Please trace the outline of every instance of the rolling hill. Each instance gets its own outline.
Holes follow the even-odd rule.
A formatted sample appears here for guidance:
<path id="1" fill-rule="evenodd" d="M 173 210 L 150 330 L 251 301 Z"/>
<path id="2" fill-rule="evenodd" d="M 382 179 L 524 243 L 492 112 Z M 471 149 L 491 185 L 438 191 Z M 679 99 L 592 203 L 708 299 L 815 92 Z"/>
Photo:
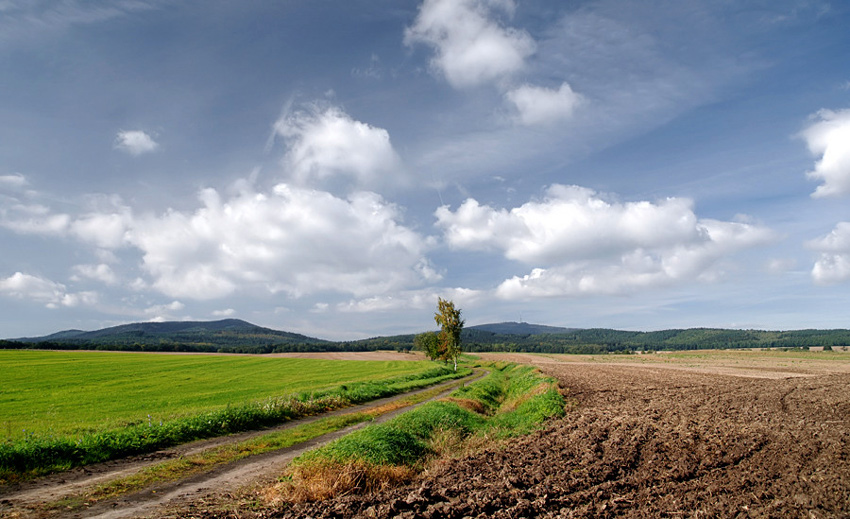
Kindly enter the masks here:
<path id="1" fill-rule="evenodd" d="M 463 350 L 468 352 L 487 351 L 514 351 L 552 353 L 604 353 L 646 350 L 676 350 L 742 348 L 850 346 L 850 329 L 774 331 L 698 328 L 676 329 L 647 332 L 606 329 L 580 329 L 512 322 L 503 322 L 469 326 L 462 331 Z M 401 350 L 412 349 L 415 335 L 407 334 L 351 341 L 331 342 L 299 334 L 261 327 L 239 319 L 227 319 L 216 321 L 193 321 L 132 323 L 94 331 L 66 330 L 42 337 L 16 339 L 0 342 L 0 348 L 83 349 L 143 351 L 174 351 L 252 353 L 307 351 L 348 351 Z"/>
<path id="2" fill-rule="evenodd" d="M 258 348 L 266 349 L 282 345 L 290 345 L 301 346 L 331 344 L 327 341 L 303 335 L 261 327 L 239 319 L 226 319 L 215 321 L 187 321 L 131 323 L 92 331 L 68 330 L 41 337 L 14 339 L 18 343 L 45 345 L 70 348 L 74 346 L 110 349 L 196 351 L 214 351 L 253 352 Z"/>

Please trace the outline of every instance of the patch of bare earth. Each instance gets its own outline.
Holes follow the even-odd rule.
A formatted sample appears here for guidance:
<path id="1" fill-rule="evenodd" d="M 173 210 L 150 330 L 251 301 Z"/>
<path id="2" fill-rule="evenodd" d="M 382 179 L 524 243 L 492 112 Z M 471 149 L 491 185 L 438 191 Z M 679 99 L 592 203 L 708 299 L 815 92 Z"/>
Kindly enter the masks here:
<path id="1" fill-rule="evenodd" d="M 198 510 L 196 517 L 405 517 L 444 518 L 484 517 L 505 518 L 528 517 L 850 517 L 850 375 L 843 366 L 774 364 L 699 366 L 620 363 L 563 362 L 557 357 L 521 356 L 557 378 L 576 403 L 564 418 L 552 422 L 545 430 L 432 468 L 412 485 L 380 493 L 345 496 L 320 502 L 249 511 L 244 508 L 221 512 Z"/>

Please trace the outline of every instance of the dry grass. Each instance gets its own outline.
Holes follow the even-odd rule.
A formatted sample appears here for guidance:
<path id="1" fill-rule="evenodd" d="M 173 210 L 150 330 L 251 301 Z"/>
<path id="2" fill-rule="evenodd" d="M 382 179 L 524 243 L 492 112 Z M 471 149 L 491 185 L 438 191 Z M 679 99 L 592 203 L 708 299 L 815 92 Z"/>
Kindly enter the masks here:
<path id="1" fill-rule="evenodd" d="M 471 399 L 450 397 L 447 397 L 440 400 L 454 403 L 460 407 L 476 413 L 482 415 L 488 415 L 487 410 L 485 406 L 480 402 L 476 400 Z"/>
<path id="2" fill-rule="evenodd" d="M 290 474 L 290 478 L 266 490 L 264 498 L 271 504 L 286 502 L 293 503 L 322 500 L 351 493 L 366 493 L 384 490 L 410 481 L 417 473 L 413 468 L 395 465 L 377 465 L 361 461 L 354 461 L 346 463 L 329 461 L 322 463 L 315 463 L 294 467 Z"/>

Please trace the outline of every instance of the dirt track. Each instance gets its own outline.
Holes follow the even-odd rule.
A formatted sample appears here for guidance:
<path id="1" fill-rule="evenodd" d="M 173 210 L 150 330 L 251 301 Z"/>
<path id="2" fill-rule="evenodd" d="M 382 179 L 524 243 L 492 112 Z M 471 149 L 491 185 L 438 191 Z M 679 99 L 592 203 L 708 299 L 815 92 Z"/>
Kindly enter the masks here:
<path id="1" fill-rule="evenodd" d="M 53 508 L 50 504 L 88 494 L 100 484 L 125 476 L 136 474 L 161 461 L 196 454 L 226 445 L 230 445 L 277 430 L 282 430 L 330 416 L 365 411 L 381 407 L 411 395 L 433 391 L 443 391 L 434 399 L 447 395 L 462 383 L 468 383 L 486 374 L 486 370 L 479 370 L 472 378 L 447 381 L 434 386 L 310 417 L 295 420 L 273 428 L 198 441 L 147 455 L 117 460 L 79 468 L 10 487 L 0 487 L 0 518 L 29 518 L 33 519 L 63 517 L 111 519 L 162 515 L 164 506 L 178 507 L 183 504 L 215 498 L 250 483 L 269 478 L 273 481 L 291 460 L 304 452 L 365 426 L 364 422 L 286 448 L 243 459 L 188 478 L 152 486 L 135 493 L 71 511 Z M 390 404 L 390 409 L 368 423 L 379 423 L 413 407 L 394 409 Z"/>
<path id="2" fill-rule="evenodd" d="M 534 435 L 434 468 L 411 486 L 376 495 L 352 496 L 282 510 L 207 516 L 320 517 L 496 517 L 850 517 L 850 378 L 845 365 L 820 364 L 745 366 L 734 376 L 721 373 L 736 366 L 701 367 L 560 362 L 547 358 L 524 356 L 510 359 L 531 361 L 561 381 L 576 405 L 566 416 Z"/>

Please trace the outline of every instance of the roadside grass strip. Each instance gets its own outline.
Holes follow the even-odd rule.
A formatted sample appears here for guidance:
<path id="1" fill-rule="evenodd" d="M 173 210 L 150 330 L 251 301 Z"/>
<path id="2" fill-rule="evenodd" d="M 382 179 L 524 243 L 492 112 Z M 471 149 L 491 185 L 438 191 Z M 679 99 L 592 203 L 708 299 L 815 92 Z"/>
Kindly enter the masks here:
<path id="1" fill-rule="evenodd" d="M 425 404 L 384 423 L 369 426 L 305 454 L 293 461 L 280 483 L 266 492 L 266 498 L 273 503 L 319 500 L 343 493 L 376 491 L 407 481 L 434 460 L 450 456 L 492 441 L 528 433 L 542 426 L 544 421 L 554 416 L 563 416 L 566 403 L 558 390 L 557 382 L 529 366 L 502 364 L 493 366 L 489 375 L 454 392 L 447 398 Z"/>
<path id="2" fill-rule="evenodd" d="M 236 443 L 217 447 L 189 456 L 183 456 L 152 465 L 135 474 L 118 478 L 98 485 L 83 492 L 44 504 L 43 509 L 50 510 L 74 511 L 106 500 L 166 483 L 209 472 L 218 467 L 245 458 L 287 448 L 365 421 L 370 421 L 382 415 L 426 401 L 446 391 L 444 385 L 403 397 L 363 411 L 321 418 L 312 422 L 277 431 Z M 460 385 L 463 381 L 457 381 L 452 386 Z"/>
<path id="3" fill-rule="evenodd" d="M 192 441 L 278 425 L 293 419 L 322 413 L 432 385 L 446 380 L 467 376 L 472 370 L 466 369 L 456 372 L 444 367 L 436 367 L 423 372 L 377 381 L 357 382 L 319 391 L 309 391 L 282 397 L 270 398 L 162 422 L 149 421 L 143 424 L 73 437 L 57 437 L 33 434 L 24 438 L 0 442 L 0 483 L 129 456 L 147 453 Z"/>

